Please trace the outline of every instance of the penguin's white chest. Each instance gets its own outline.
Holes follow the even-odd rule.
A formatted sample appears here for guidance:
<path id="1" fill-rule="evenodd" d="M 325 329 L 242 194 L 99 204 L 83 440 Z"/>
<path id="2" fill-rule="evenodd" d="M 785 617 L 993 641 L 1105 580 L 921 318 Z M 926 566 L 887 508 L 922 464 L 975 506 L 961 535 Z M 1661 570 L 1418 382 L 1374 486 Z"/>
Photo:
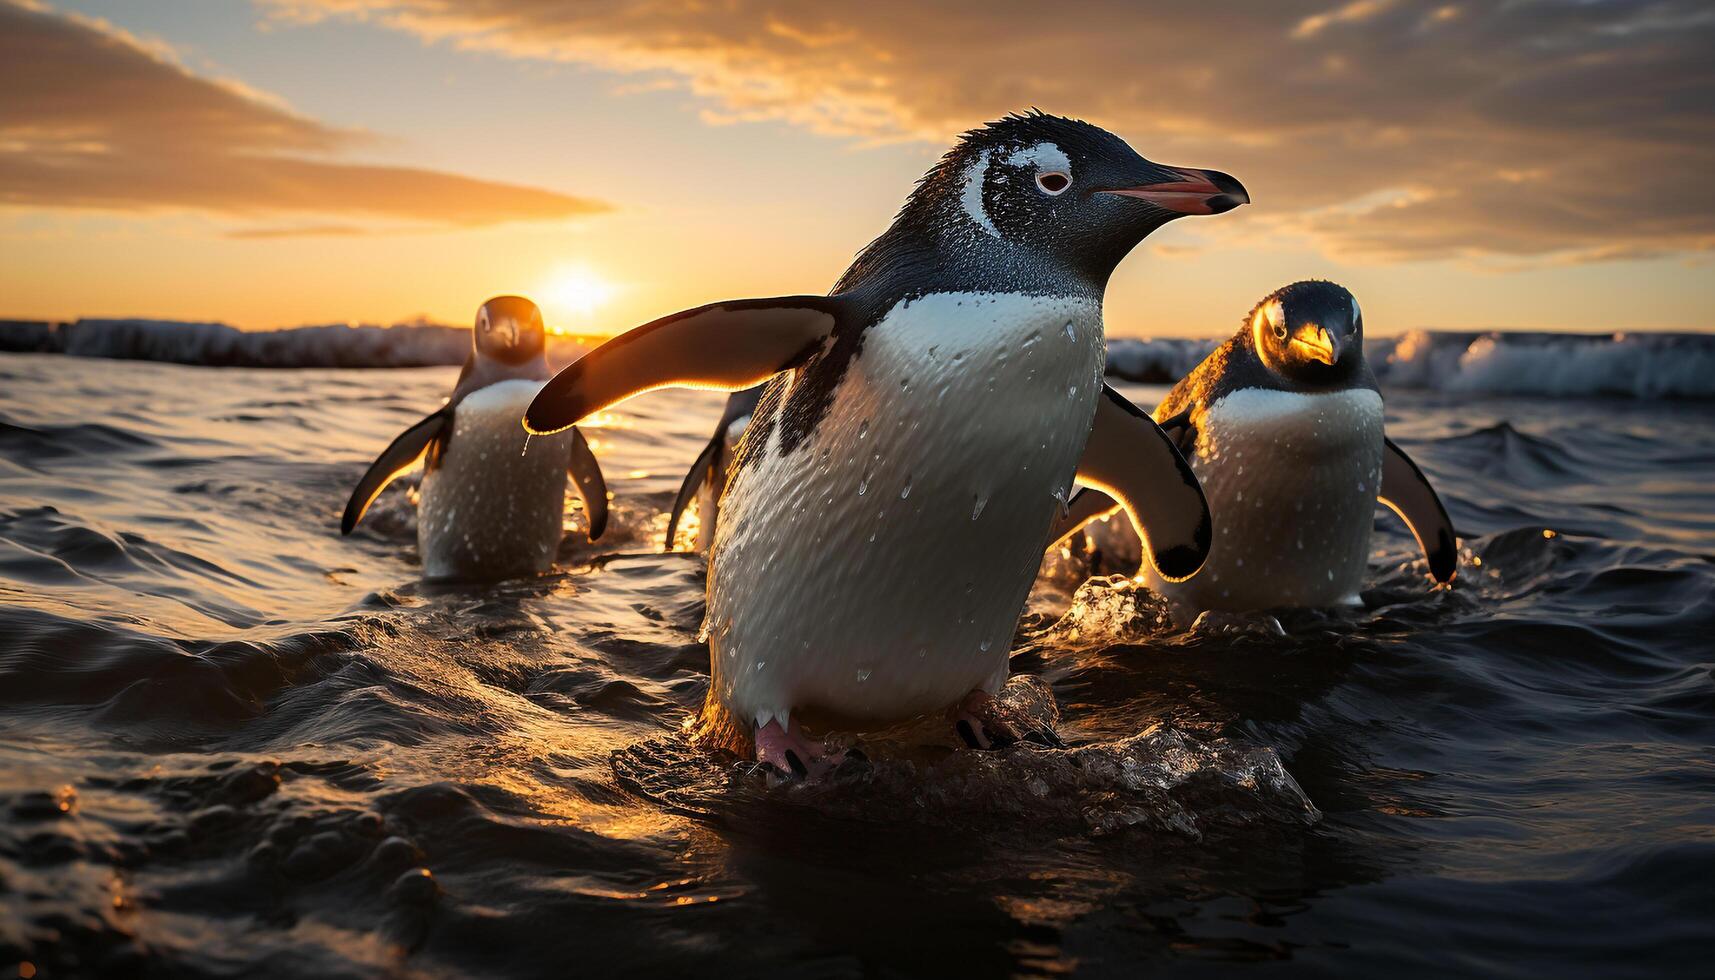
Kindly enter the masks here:
<path id="1" fill-rule="evenodd" d="M 769 430 L 767 447 L 735 475 L 724 499 L 710 567 L 708 628 L 714 661 L 713 693 L 743 721 L 759 724 L 809 708 L 858 724 L 884 724 L 945 707 L 975 688 L 996 689 L 1005 679 L 1011 638 L 1040 559 L 1045 536 L 1075 471 L 1095 409 L 1104 357 L 1099 302 L 1085 299 L 994 294 L 942 294 L 901 303 L 870 328 L 810 437 L 784 452 L 778 424 Z"/>
<path id="2" fill-rule="evenodd" d="M 424 475 L 420 490 L 418 541 L 426 578 L 488 579 L 537 573 L 549 569 L 561 540 L 571 432 L 527 438 L 519 420 L 543 382 L 511 380 L 492 384 L 466 396 L 454 409 L 453 435 L 437 467 Z"/>
<path id="3" fill-rule="evenodd" d="M 1318 395 L 1247 388 L 1224 396 L 1202 418 L 1191 463 L 1209 502 L 1214 532 L 1211 551 L 1201 572 L 1184 583 L 1165 583 L 1150 575 L 1150 588 L 1199 609 L 1242 610 L 1333 605 L 1357 594 L 1365 577 L 1380 479 L 1383 444 L 1383 413 L 1381 395 L 1366 388 Z"/>

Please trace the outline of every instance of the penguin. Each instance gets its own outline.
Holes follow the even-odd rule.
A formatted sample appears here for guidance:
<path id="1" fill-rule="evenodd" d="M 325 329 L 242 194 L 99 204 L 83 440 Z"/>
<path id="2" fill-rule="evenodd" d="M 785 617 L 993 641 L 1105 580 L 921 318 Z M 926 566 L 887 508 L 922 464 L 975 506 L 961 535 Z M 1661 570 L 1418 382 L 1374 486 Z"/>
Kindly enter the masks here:
<path id="1" fill-rule="evenodd" d="M 432 579 L 495 579 L 539 573 L 549 569 L 560 543 L 568 472 L 582 497 L 592 542 L 602 536 L 607 520 L 607 492 L 603 475 L 586 439 L 577 431 L 533 441 L 518 429 L 517 418 L 551 375 L 545 352 L 545 328 L 541 312 L 530 299 L 501 295 L 483 303 L 476 315 L 470 352 L 446 404 L 398 436 L 369 467 L 352 493 L 342 516 L 341 535 L 351 534 L 375 498 L 391 480 L 424 458 L 426 470 L 420 488 L 418 539 L 425 577 Z"/>
<path id="2" fill-rule="evenodd" d="M 692 501 L 696 501 L 699 518 L 694 550 L 705 551 L 712 545 L 718 521 L 720 495 L 725 487 L 733 452 L 748 425 L 766 386 L 758 385 L 731 394 L 713 434 L 687 473 L 672 507 L 665 536 L 664 551 L 672 551 L 683 514 Z"/>
<path id="3" fill-rule="evenodd" d="M 1100 474 L 1144 529 L 1159 574 L 1177 581 L 1198 571 L 1211 538 L 1208 511 L 1196 479 L 1165 433 L 1104 383 L 1103 292 L 1117 263 L 1148 234 L 1179 216 L 1220 214 L 1250 201 L 1241 183 L 1224 173 L 1155 164 L 1097 125 L 1032 111 L 972 129 L 920 180 L 889 227 L 857 256 L 829 294 L 726 301 L 675 313 L 621 334 L 553 378 L 530 406 L 523 421 L 530 432 L 551 434 L 634 394 L 673 384 L 736 391 L 767 382 L 731 463 L 708 565 L 705 633 L 711 648 L 711 681 L 695 734 L 795 777 L 826 770 L 836 758 L 812 732 L 872 730 L 944 710 L 964 741 L 981 748 L 1051 733 L 1022 732 L 997 707 L 1012 638 L 1055 516 L 1063 509 L 1078 469 Z"/>
<path id="4" fill-rule="evenodd" d="M 1153 416 L 1189 460 L 1208 496 L 1216 529 L 1205 568 L 1194 580 L 1174 581 L 1143 568 L 1144 584 L 1191 611 L 1242 611 L 1355 604 L 1367 570 L 1376 504 L 1384 504 L 1406 522 L 1426 556 L 1430 577 L 1443 584 L 1455 578 L 1458 561 L 1456 536 L 1444 506 L 1418 466 L 1384 433 L 1382 397 L 1363 350 L 1363 316 L 1355 296 L 1336 283 L 1314 280 L 1291 283 L 1263 297 L 1244 319 L 1242 328 L 1179 382 L 1160 403 Z M 1118 511 L 1119 505 L 1093 482 L 1077 494 L 1052 535 L 1057 542 L 1090 520 Z"/>

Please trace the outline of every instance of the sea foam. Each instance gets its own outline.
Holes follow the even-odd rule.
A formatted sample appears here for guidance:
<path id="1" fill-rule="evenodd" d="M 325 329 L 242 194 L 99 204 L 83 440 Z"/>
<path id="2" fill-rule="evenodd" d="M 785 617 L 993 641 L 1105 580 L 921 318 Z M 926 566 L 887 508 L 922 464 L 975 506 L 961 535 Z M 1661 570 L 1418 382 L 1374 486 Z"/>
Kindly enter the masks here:
<path id="1" fill-rule="evenodd" d="M 1366 345 L 1369 360 L 1383 388 L 1406 388 L 1458 393 L 1563 397 L 1598 396 L 1649 399 L 1715 399 L 1715 336 L 1683 333 L 1593 334 L 1515 332 L 1466 332 L 1413 330 L 1397 337 L 1367 338 Z M 1110 339 L 1108 375 L 1144 383 L 1174 383 L 1218 345 L 1219 341 Z"/>
<path id="2" fill-rule="evenodd" d="M 1715 335 L 1680 333 L 1630 333 L 1596 334 L 1414 330 L 1398 336 L 1367 338 L 1368 358 L 1383 386 L 1461 393 L 1563 397 L 1596 396 L 1647 399 L 1715 399 Z M 372 368 L 462 364 L 469 349 L 468 329 L 431 324 L 369 325 L 333 324 L 248 332 L 225 324 L 142 319 L 84 319 L 73 322 L 0 321 L 0 351 L 52 353 L 216 366 Z M 1219 339 L 1118 338 L 1108 341 L 1108 376 L 1140 383 L 1174 383 L 1219 345 Z M 554 339 L 549 359 L 564 364 L 583 349 L 569 338 Z"/>

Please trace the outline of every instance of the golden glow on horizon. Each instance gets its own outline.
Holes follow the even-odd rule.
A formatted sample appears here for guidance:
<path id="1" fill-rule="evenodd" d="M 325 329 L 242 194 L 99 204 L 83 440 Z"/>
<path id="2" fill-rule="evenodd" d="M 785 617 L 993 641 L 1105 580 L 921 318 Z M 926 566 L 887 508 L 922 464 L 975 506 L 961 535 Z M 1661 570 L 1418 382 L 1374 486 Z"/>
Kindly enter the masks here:
<path id="1" fill-rule="evenodd" d="M 591 332 L 590 317 L 610 301 L 618 291 L 615 285 L 588 265 L 562 265 L 553 271 L 540 288 L 535 299 L 542 309 L 550 332 L 565 335 Z"/>

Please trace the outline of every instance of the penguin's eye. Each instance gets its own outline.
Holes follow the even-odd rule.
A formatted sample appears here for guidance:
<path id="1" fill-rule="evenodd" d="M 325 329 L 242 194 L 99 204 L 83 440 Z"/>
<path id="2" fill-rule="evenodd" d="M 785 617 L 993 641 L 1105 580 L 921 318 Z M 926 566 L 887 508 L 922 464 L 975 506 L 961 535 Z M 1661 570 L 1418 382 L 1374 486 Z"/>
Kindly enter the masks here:
<path id="1" fill-rule="evenodd" d="M 486 310 L 479 312 L 477 324 L 480 331 L 487 332 L 490 328 L 490 322 Z"/>
<path id="2" fill-rule="evenodd" d="M 1274 334 L 1278 340 L 1285 340 L 1287 336 L 1288 332 L 1286 325 L 1280 322 L 1275 322 L 1272 324 Z"/>
<path id="3" fill-rule="evenodd" d="M 1058 171 L 1045 171 L 1037 175 L 1036 180 L 1037 185 L 1041 191 L 1051 196 L 1057 196 L 1065 192 L 1071 186 L 1071 179 L 1068 174 Z"/>

